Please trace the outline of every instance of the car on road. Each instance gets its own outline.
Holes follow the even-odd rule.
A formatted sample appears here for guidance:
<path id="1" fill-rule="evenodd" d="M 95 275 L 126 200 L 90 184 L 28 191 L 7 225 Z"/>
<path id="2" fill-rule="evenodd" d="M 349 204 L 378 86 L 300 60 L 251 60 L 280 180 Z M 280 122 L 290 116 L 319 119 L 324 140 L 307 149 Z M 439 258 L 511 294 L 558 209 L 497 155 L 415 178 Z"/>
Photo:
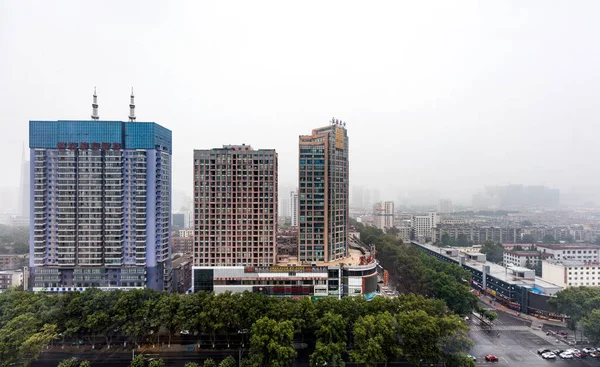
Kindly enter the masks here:
<path id="1" fill-rule="evenodd" d="M 556 354 L 555 354 L 551 352 L 547 352 L 542 354 L 542 358 L 547 359 L 556 359 Z"/>
<path id="2" fill-rule="evenodd" d="M 583 351 L 584 352 L 589 354 L 590 353 L 594 352 L 596 350 L 593 348 L 587 347 L 582 349 Z"/>
<path id="3" fill-rule="evenodd" d="M 600 358 L 600 352 L 593 352 L 589 354 L 591 355 L 590 356 L 593 358 Z"/>
<path id="4" fill-rule="evenodd" d="M 491 362 L 496 362 L 498 361 L 498 357 L 494 355 L 488 354 L 486 355 L 485 356 L 485 360 Z"/>
<path id="5" fill-rule="evenodd" d="M 562 353 L 559 356 L 564 359 L 573 359 L 573 354 L 567 351 Z"/>
<path id="6" fill-rule="evenodd" d="M 564 352 L 564 350 L 560 349 L 559 349 L 552 350 L 553 353 L 557 355 L 558 355 Z"/>
<path id="7" fill-rule="evenodd" d="M 474 361 L 475 362 L 477 361 L 476 357 L 472 355 L 468 354 L 467 353 L 467 358 L 468 358 Z"/>
<path id="8" fill-rule="evenodd" d="M 570 348 L 565 351 L 569 352 L 573 354 L 580 353 L 582 352 L 578 349 L 574 348 Z"/>
<path id="9" fill-rule="evenodd" d="M 545 354 L 543 353 L 551 352 L 551 350 L 547 348 L 541 348 L 537 350 L 537 353 L 541 355 Z"/>
<path id="10" fill-rule="evenodd" d="M 581 359 L 586 358 L 587 358 L 587 354 L 583 352 L 579 352 L 577 353 L 573 353 L 574 357 Z"/>

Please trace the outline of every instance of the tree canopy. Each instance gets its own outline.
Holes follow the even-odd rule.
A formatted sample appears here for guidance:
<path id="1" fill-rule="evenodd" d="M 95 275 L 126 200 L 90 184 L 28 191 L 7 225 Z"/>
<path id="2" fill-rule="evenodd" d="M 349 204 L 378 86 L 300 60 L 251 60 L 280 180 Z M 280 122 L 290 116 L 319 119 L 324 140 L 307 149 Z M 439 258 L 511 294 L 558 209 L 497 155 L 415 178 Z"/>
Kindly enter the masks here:
<path id="1" fill-rule="evenodd" d="M 573 330 L 577 329 L 579 325 L 583 326 L 583 330 L 586 336 L 594 343 L 600 343 L 600 288 L 583 286 L 581 287 L 570 287 L 556 293 L 556 297 L 550 298 L 548 302 L 554 310 L 558 313 L 571 316 L 568 320 L 568 326 Z"/>

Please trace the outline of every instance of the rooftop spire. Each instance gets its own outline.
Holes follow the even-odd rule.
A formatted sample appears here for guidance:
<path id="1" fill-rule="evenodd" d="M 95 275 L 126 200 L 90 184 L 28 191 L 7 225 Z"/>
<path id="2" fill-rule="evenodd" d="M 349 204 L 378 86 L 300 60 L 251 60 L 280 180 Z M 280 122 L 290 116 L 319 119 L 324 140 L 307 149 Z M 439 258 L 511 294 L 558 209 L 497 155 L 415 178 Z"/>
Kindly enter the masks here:
<path id="1" fill-rule="evenodd" d="M 93 106 L 93 112 L 91 116 L 92 120 L 99 120 L 98 111 L 98 107 L 96 90 L 96 86 L 94 86 L 94 90 L 92 108 Z"/>
<path id="2" fill-rule="evenodd" d="M 135 122 L 136 119 L 135 114 L 135 110 L 134 95 L 133 88 L 132 86 L 130 98 L 130 103 L 129 108 L 130 106 L 129 121 L 131 122 Z"/>

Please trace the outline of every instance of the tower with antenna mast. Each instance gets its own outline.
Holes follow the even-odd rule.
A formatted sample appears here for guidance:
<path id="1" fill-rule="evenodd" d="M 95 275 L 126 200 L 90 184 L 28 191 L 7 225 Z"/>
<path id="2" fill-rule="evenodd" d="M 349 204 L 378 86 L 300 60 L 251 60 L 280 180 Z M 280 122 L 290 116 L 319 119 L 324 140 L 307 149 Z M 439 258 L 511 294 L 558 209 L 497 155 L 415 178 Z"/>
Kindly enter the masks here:
<path id="1" fill-rule="evenodd" d="M 130 101 L 129 108 L 130 106 L 129 121 L 131 122 L 135 122 L 136 118 L 135 113 L 135 108 L 134 97 L 133 86 L 131 89 Z"/>
<path id="2" fill-rule="evenodd" d="M 94 85 L 93 103 L 92 102 L 93 111 L 91 117 L 92 120 L 99 120 L 98 110 L 97 95 L 96 91 L 96 87 Z"/>

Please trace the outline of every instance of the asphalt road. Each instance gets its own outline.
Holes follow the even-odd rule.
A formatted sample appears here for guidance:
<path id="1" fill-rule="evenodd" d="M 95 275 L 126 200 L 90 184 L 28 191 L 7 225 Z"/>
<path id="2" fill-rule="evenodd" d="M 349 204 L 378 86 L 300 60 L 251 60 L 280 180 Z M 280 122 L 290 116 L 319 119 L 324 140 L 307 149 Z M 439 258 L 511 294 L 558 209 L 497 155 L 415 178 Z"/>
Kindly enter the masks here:
<path id="1" fill-rule="evenodd" d="M 591 358 L 585 359 L 563 360 L 559 357 L 555 360 L 545 360 L 536 353 L 539 348 L 547 347 L 551 349 L 565 349 L 569 347 L 562 342 L 556 343 L 556 338 L 545 335 L 545 331 L 539 330 L 535 324 L 533 329 L 530 322 L 498 311 L 498 318 L 495 322 L 491 332 L 481 326 L 474 316 L 468 322 L 471 329 L 469 335 L 476 344 L 470 353 L 476 357 L 478 366 L 487 366 L 491 364 L 503 366 L 522 366 L 526 367 L 549 366 L 600 366 L 600 360 Z M 484 358 L 485 354 L 493 354 L 499 358 L 499 362 L 486 362 Z M 577 346 L 579 350 L 585 346 Z"/>

